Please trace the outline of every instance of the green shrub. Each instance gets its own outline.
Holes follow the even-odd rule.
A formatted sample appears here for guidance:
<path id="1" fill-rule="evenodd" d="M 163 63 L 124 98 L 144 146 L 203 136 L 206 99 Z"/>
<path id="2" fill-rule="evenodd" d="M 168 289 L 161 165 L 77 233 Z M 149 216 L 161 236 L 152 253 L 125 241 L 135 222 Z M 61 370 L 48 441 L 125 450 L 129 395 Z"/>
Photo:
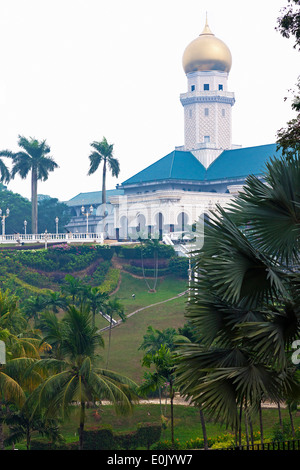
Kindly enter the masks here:
<path id="1" fill-rule="evenodd" d="M 99 288 L 100 291 L 110 293 L 117 288 L 119 280 L 120 274 L 120 270 L 115 268 L 110 268 L 104 282 L 103 283 Z"/>
<path id="2" fill-rule="evenodd" d="M 123 245 L 125 246 L 119 247 L 116 251 L 117 255 L 126 259 L 141 259 L 142 255 L 145 258 L 153 258 L 157 252 L 158 258 L 171 258 L 175 252 L 173 247 L 168 245 L 160 244 L 158 246 L 154 246 L 151 244 L 147 245 L 141 245 L 129 246 Z"/>
<path id="3" fill-rule="evenodd" d="M 84 445 L 85 450 L 113 450 L 115 445 L 114 440 L 114 435 L 111 427 L 104 427 L 106 428 L 89 429 L 85 430 L 83 439 Z"/>
<path id="4" fill-rule="evenodd" d="M 145 447 L 149 450 L 151 445 L 155 443 L 160 440 L 161 434 L 161 425 L 156 425 L 152 423 L 143 423 L 138 425 L 137 434 L 137 439 L 139 446 Z"/>
<path id="5" fill-rule="evenodd" d="M 169 264 L 169 270 L 173 275 L 178 276 L 185 278 L 187 278 L 188 277 L 189 261 L 187 257 L 175 256 L 170 259 Z"/>

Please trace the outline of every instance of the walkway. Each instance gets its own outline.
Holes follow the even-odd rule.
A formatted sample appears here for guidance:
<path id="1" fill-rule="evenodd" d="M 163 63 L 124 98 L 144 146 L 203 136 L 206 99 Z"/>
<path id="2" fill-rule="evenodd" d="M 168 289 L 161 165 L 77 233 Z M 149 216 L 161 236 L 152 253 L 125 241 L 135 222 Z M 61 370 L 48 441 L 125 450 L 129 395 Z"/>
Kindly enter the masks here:
<path id="1" fill-rule="evenodd" d="M 174 300 L 181 297 L 187 293 L 187 289 L 186 291 L 182 292 L 171 298 L 158 302 L 149 305 L 144 307 L 142 307 L 126 315 L 127 319 L 128 318 L 146 309 L 151 308 L 164 303 Z M 121 324 L 122 322 L 122 320 L 117 320 L 112 326 L 112 328 L 117 326 Z M 111 327 L 109 326 L 104 328 L 103 328 L 99 331 L 105 331 L 109 329 Z"/>

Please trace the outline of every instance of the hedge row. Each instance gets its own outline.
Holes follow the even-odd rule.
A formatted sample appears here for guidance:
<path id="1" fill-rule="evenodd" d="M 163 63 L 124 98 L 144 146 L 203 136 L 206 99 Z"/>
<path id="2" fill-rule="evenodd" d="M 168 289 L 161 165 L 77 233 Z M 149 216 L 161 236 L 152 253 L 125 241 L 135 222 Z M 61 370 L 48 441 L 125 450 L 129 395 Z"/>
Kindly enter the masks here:
<path id="1" fill-rule="evenodd" d="M 152 445 L 159 441 L 161 434 L 161 425 L 157 425 L 152 423 L 142 423 L 144 424 L 139 424 L 137 430 L 125 433 L 114 433 L 111 427 L 96 429 L 87 429 L 84 433 L 84 450 L 131 450 L 139 448 L 145 448 L 149 449 Z M 78 449 L 78 442 L 66 444 L 54 444 L 41 439 L 41 440 L 36 439 L 31 441 L 31 450 L 73 450 Z"/>
<path id="2" fill-rule="evenodd" d="M 160 244 L 158 246 L 150 245 L 138 245 L 130 246 L 124 245 L 115 247 L 115 251 L 118 256 L 127 259 L 141 259 L 142 255 L 145 258 L 152 258 L 157 255 L 159 259 L 160 258 L 170 258 L 174 255 L 175 251 L 173 247 L 168 245 Z"/>

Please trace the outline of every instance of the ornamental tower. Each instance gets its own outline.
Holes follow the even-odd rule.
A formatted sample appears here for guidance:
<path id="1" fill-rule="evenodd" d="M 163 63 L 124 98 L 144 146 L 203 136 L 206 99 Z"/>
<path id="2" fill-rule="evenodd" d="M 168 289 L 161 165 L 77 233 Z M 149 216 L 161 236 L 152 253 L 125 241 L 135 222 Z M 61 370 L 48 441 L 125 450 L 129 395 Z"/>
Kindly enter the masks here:
<path id="1" fill-rule="evenodd" d="M 234 93 L 227 91 L 227 82 L 232 63 L 232 59 L 230 51 L 226 44 L 215 36 L 211 31 L 206 20 L 206 24 L 202 33 L 186 47 L 183 56 L 183 67 L 187 77 L 188 92 L 180 95 L 180 100 L 184 108 L 184 133 L 185 139 L 184 150 L 192 152 L 204 166 L 208 167 L 213 160 L 218 157 L 223 150 L 232 148 L 231 137 L 231 109 L 235 102 Z"/>

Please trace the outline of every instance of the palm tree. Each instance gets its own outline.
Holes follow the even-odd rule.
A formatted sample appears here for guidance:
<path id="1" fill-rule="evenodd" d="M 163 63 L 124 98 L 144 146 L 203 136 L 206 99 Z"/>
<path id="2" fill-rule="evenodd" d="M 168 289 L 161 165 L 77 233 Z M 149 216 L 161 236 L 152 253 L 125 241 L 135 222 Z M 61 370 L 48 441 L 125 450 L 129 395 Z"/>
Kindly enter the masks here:
<path id="1" fill-rule="evenodd" d="M 60 409 L 63 414 L 67 412 L 71 403 L 79 402 L 80 406 L 79 433 L 79 449 L 83 450 L 83 439 L 86 403 L 90 401 L 105 400 L 112 402 L 117 409 L 124 413 L 132 410 L 133 403 L 137 398 L 135 391 L 136 385 L 129 379 L 115 372 L 103 369 L 97 365 L 98 351 L 104 345 L 101 333 L 92 326 L 91 316 L 88 309 L 78 309 L 72 305 L 68 310 L 60 325 L 61 349 L 63 360 L 51 359 L 44 359 L 39 361 L 34 365 L 34 369 L 47 371 L 52 374 L 30 395 L 31 403 L 37 410 L 41 407 L 46 409 L 45 417 L 55 416 Z"/>
<path id="2" fill-rule="evenodd" d="M 6 425 L 9 426 L 9 436 L 4 440 L 5 445 L 9 445 L 14 444 L 24 439 L 26 440 L 26 446 L 27 450 L 30 450 L 32 434 L 38 434 L 45 436 L 53 442 L 62 441 L 62 437 L 59 432 L 58 423 L 52 419 L 45 420 L 43 416 L 38 416 L 37 413 L 31 415 L 31 410 L 27 408 L 25 404 L 21 410 L 14 411 L 9 412 L 5 420 Z"/>
<path id="3" fill-rule="evenodd" d="M 67 302 L 66 298 L 62 296 L 59 292 L 55 292 L 49 291 L 46 296 L 44 300 L 44 304 L 45 308 L 50 307 L 54 313 L 58 313 L 59 309 L 60 309 L 64 310 L 67 306 Z"/>
<path id="4" fill-rule="evenodd" d="M 1 174 L 0 181 L 1 183 L 5 182 L 9 182 L 10 178 L 10 174 L 9 170 L 1 158 L 0 160 L 0 176 Z M 0 155 L 2 154 L 0 151 Z"/>
<path id="5" fill-rule="evenodd" d="M 300 282 L 298 270 L 299 263 L 300 217 L 300 156 L 296 153 L 285 158 L 273 159 L 266 165 L 265 182 L 249 175 L 244 189 L 226 210 L 218 207 L 205 229 L 204 248 L 196 254 L 195 270 L 197 274 L 191 289 L 191 297 L 185 314 L 197 333 L 197 340 L 192 344 L 181 346 L 177 368 L 177 377 L 182 393 L 190 397 L 192 401 L 238 429 L 242 410 L 249 416 L 260 413 L 262 402 L 267 399 L 277 403 L 288 398 L 296 399 L 300 391 L 290 359 L 291 343 L 300 336 L 299 288 Z"/>
<path id="6" fill-rule="evenodd" d="M 90 306 L 92 312 L 92 316 L 93 326 L 95 326 L 95 318 L 97 311 L 101 311 L 101 310 L 105 311 L 106 307 L 106 304 L 109 298 L 109 294 L 105 292 L 101 292 L 99 288 L 88 285 L 86 287 L 83 292 L 83 296 L 84 300 L 88 302 Z"/>
<path id="7" fill-rule="evenodd" d="M 71 275 L 72 274 L 68 274 L 65 276 L 64 283 L 61 287 L 61 292 L 66 295 L 70 296 L 73 303 L 81 297 L 83 292 L 84 292 L 84 286 L 82 280 Z"/>
<path id="8" fill-rule="evenodd" d="M 59 166 L 57 164 L 49 155 L 50 149 L 45 140 L 39 141 L 33 137 L 28 139 L 19 135 L 18 138 L 18 145 L 22 150 L 18 152 L 13 152 L 6 150 L 0 152 L 0 156 L 5 156 L 13 159 L 13 165 L 11 175 L 13 179 L 17 173 L 23 179 L 25 179 L 31 171 L 31 192 L 32 214 L 32 233 L 36 234 L 38 230 L 37 226 L 38 214 L 37 184 L 39 179 L 40 180 L 44 181 L 48 179 L 49 173 Z"/>
<path id="9" fill-rule="evenodd" d="M 175 393 L 174 382 L 175 360 L 174 354 L 166 345 L 162 345 L 156 353 L 146 353 L 141 364 L 148 368 L 155 367 L 155 371 L 149 374 L 146 374 L 144 383 L 139 388 L 139 394 L 147 396 L 150 391 L 154 391 L 159 388 L 165 383 L 167 383 L 169 387 L 169 392 L 171 415 L 171 437 L 172 445 L 174 445 L 174 401 Z"/>
<path id="10" fill-rule="evenodd" d="M 0 325 L 0 338 L 5 341 L 7 351 L 6 364 L 0 364 L 0 390 L 1 394 L 0 403 L 0 450 L 3 449 L 3 424 L 5 420 L 4 408 L 2 405 L 12 404 L 20 409 L 24 405 L 26 398 L 26 393 L 32 391 L 34 387 L 40 383 L 41 379 L 40 375 L 30 371 L 30 368 L 34 362 L 40 359 L 40 354 L 49 349 L 49 344 L 45 342 L 41 346 L 41 339 L 37 338 L 26 336 L 26 329 L 24 329 L 23 335 L 15 335 L 6 329 L 2 330 Z"/>
<path id="11" fill-rule="evenodd" d="M 113 177 L 118 177 L 120 170 L 119 161 L 113 157 L 113 144 L 108 144 L 107 140 L 104 136 L 101 142 L 97 142 L 95 141 L 90 144 L 94 151 L 89 155 L 90 163 L 90 167 L 88 172 L 88 176 L 96 172 L 98 169 L 101 163 L 103 163 L 102 180 L 102 204 L 105 205 L 106 203 L 106 179 L 107 165 L 111 172 Z"/>

